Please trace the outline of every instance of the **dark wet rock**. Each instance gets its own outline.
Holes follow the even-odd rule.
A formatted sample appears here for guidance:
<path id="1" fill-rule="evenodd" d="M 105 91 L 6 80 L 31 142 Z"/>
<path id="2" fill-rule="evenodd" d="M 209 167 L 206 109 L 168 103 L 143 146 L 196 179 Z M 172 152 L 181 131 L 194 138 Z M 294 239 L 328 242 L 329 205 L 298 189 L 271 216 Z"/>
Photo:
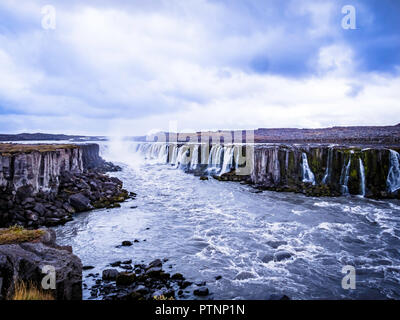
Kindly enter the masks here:
<path id="1" fill-rule="evenodd" d="M 134 293 L 135 292 L 139 293 L 143 295 L 149 293 L 150 289 L 149 291 L 149 288 L 148 288 L 143 285 L 139 285 L 134 289 Z"/>
<path id="2" fill-rule="evenodd" d="M 115 267 L 116 267 L 120 266 L 122 262 L 120 261 L 115 261 L 117 262 L 112 262 L 110 265 L 110 266 Z"/>
<path id="3" fill-rule="evenodd" d="M 219 280 L 222 279 L 222 276 L 218 275 L 220 276 L 216 276 L 215 279 L 215 280 Z"/>
<path id="4" fill-rule="evenodd" d="M 81 269 L 86 270 L 90 270 L 96 268 L 93 266 L 83 266 L 83 268 Z"/>
<path id="5" fill-rule="evenodd" d="M 120 268 L 127 270 L 131 270 L 134 268 L 130 265 L 120 265 Z"/>
<path id="6" fill-rule="evenodd" d="M 183 289 L 191 285 L 192 283 L 184 280 L 183 275 L 179 274 L 171 275 L 163 270 L 161 260 L 158 259 L 151 262 L 149 265 L 139 264 L 134 265 L 135 270 L 131 272 L 121 272 L 117 274 L 115 282 L 110 282 L 99 279 L 91 289 L 98 291 L 98 295 L 101 299 L 108 300 L 153 300 L 155 296 L 162 296 L 166 298 L 177 298 L 175 290 L 180 290 L 179 292 L 183 295 Z M 205 295 L 206 289 L 208 295 L 208 289 L 199 288 L 199 296 Z"/>
<path id="7" fill-rule="evenodd" d="M 79 212 L 91 210 L 93 208 L 90 203 L 90 199 L 89 199 L 84 195 L 81 193 L 77 193 L 79 194 L 75 194 L 69 197 L 69 201 L 71 205 L 75 210 Z"/>
<path id="8" fill-rule="evenodd" d="M 131 246 L 134 244 L 130 241 L 123 241 L 121 245 L 124 246 Z"/>
<path id="9" fill-rule="evenodd" d="M 102 275 L 102 279 L 105 280 L 116 280 L 116 279 L 118 275 L 118 270 L 114 269 L 107 269 L 103 271 Z"/>
<path id="10" fill-rule="evenodd" d="M 136 239 L 135 238 L 134 243 L 139 243 L 140 241 Z"/>
<path id="11" fill-rule="evenodd" d="M 206 181 L 210 179 L 206 176 L 202 176 L 201 175 L 200 180 L 205 181 Z"/>
<path id="12" fill-rule="evenodd" d="M 132 262 L 131 258 L 130 260 L 126 260 L 120 263 L 121 264 L 131 264 Z"/>
<path id="13" fill-rule="evenodd" d="M 204 280 L 203 282 L 199 282 L 195 283 L 197 287 L 198 286 L 205 286 L 206 284 L 206 283 Z"/>
<path id="14" fill-rule="evenodd" d="M 170 279 L 179 280 L 183 280 L 185 279 L 181 273 L 176 273 L 170 277 L 172 278 Z"/>
<path id="15" fill-rule="evenodd" d="M 277 262 L 288 259 L 292 257 L 292 253 L 291 253 L 287 251 L 281 250 L 283 251 L 279 251 L 274 254 L 274 261 L 279 261 Z"/>
<path id="16" fill-rule="evenodd" d="M 122 272 L 118 274 L 116 278 L 116 284 L 119 286 L 125 286 L 130 285 L 135 282 L 136 276 L 136 274 L 132 273 L 124 272 Z"/>
<path id="17" fill-rule="evenodd" d="M 184 289 L 192 285 L 192 282 L 186 281 L 184 281 L 180 283 L 179 286 L 181 289 Z"/>
<path id="18" fill-rule="evenodd" d="M 63 204 L 62 207 L 67 213 L 72 214 L 76 212 L 74 208 L 68 203 L 67 202 Z"/>
<path id="19" fill-rule="evenodd" d="M 150 269 L 151 268 L 155 267 L 157 268 L 161 268 L 162 266 L 162 261 L 159 259 L 157 259 L 153 261 L 149 264 Z"/>
<path id="20" fill-rule="evenodd" d="M 207 287 L 201 287 L 199 288 L 194 290 L 193 293 L 194 295 L 199 296 L 205 296 L 209 295 L 209 291 Z"/>
<path id="21" fill-rule="evenodd" d="M 287 296 L 285 295 L 273 294 L 269 297 L 268 301 L 269 300 L 292 300 Z"/>
<path id="22" fill-rule="evenodd" d="M 38 214 L 43 216 L 45 214 L 46 210 L 47 209 L 43 206 L 44 205 L 40 203 L 36 203 L 33 209 L 34 211 L 38 213 Z"/>

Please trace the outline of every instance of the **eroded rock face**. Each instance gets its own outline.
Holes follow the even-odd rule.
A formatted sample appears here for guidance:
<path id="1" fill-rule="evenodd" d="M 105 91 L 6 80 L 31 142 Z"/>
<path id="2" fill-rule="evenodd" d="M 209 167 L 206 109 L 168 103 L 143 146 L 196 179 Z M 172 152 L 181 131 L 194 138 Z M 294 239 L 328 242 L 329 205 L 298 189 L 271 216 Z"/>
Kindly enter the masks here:
<path id="1" fill-rule="evenodd" d="M 254 149 L 253 168 L 249 179 L 252 184 L 261 189 L 297 192 L 312 196 L 361 195 L 372 198 L 400 198 L 400 192 L 392 193 L 388 192 L 387 180 L 390 168 L 390 150 L 386 148 L 363 148 L 338 146 L 306 146 L 273 145 L 269 146 L 261 146 Z M 304 177 L 304 159 L 307 159 L 307 167 L 312 173 L 314 181 L 310 181 Z M 233 180 L 234 172 L 220 176 L 219 180 Z"/>
<path id="2" fill-rule="evenodd" d="M 82 151 L 78 146 L 73 148 L 58 149 L 55 151 L 42 152 L 36 151 L 28 153 L 20 153 L 9 155 L 0 155 L 0 187 L 5 191 L 6 189 L 17 192 L 22 188 L 22 193 L 26 193 L 24 189 L 30 188 L 31 194 L 36 194 L 40 192 L 51 194 L 57 192 L 59 184 L 59 178 L 62 173 L 68 171 L 68 172 L 77 173 L 83 172 Z"/>
<path id="3" fill-rule="evenodd" d="M 39 152 L 40 147 L 36 146 L 31 147 L 32 152 L 0 153 L 0 227 L 6 227 L 16 224 L 34 228 L 42 225 L 51 226 L 61 224 L 71 220 L 74 213 L 99 208 L 106 208 L 118 207 L 120 203 L 128 198 L 128 192 L 122 189 L 122 182 L 116 178 L 102 174 L 108 170 L 114 171 L 120 168 L 104 161 L 99 155 L 99 146 L 95 144 L 60 147 L 51 151 Z"/>
<path id="4" fill-rule="evenodd" d="M 32 282 L 36 287 L 41 288 L 41 284 L 43 277 L 47 275 L 42 272 L 44 266 L 49 266 L 54 267 L 56 274 L 56 289 L 51 291 L 55 299 L 62 300 L 82 300 L 82 264 L 80 259 L 72 253 L 72 248 L 57 246 L 55 242 L 55 233 L 51 230 L 46 230 L 46 234 L 37 242 L 14 244 L 0 245 L 0 275 L 2 286 L 0 289 L 0 299 L 11 299 L 14 293 L 14 288 L 16 281 Z"/>

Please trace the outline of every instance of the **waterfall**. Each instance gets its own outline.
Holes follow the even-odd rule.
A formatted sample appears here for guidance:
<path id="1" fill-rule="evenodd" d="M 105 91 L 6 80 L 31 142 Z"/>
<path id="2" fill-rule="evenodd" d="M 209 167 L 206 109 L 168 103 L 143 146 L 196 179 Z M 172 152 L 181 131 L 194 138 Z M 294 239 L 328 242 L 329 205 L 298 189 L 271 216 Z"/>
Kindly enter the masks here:
<path id="1" fill-rule="evenodd" d="M 349 160 L 346 166 L 343 168 L 341 177 L 340 181 L 342 192 L 342 194 L 347 195 L 349 194 L 348 185 L 349 177 L 351 162 L 351 157 L 352 151 L 349 157 Z"/>
<path id="2" fill-rule="evenodd" d="M 199 154 L 199 150 L 200 146 L 199 145 L 195 145 L 193 148 L 193 154 L 191 158 L 191 164 L 190 169 L 194 170 L 197 169 L 198 163 Z"/>
<path id="3" fill-rule="evenodd" d="M 366 191 L 365 193 L 366 187 L 365 170 L 362 159 L 360 158 L 359 157 L 360 172 L 361 180 L 360 184 L 361 194 L 364 198 Z"/>
<path id="4" fill-rule="evenodd" d="M 171 154 L 171 158 L 169 162 L 171 165 L 175 165 L 176 164 L 179 150 L 177 146 L 175 145 L 171 145 L 172 149 Z"/>
<path id="5" fill-rule="evenodd" d="M 323 176 L 322 182 L 323 184 L 327 184 L 328 183 L 330 179 L 332 163 L 333 155 L 333 148 L 329 148 L 328 152 L 327 165 L 324 177 Z"/>
<path id="6" fill-rule="evenodd" d="M 400 189 L 400 157 L 399 153 L 393 150 L 390 150 L 390 166 L 389 173 L 387 179 L 387 183 L 388 191 L 392 193 L 395 192 Z"/>
<path id="7" fill-rule="evenodd" d="M 225 148 L 220 145 L 213 145 L 211 149 L 208 161 L 208 165 L 207 172 L 210 173 L 218 173 L 221 169 L 221 156 L 223 156 L 223 153 Z"/>
<path id="8" fill-rule="evenodd" d="M 237 146 L 235 149 L 236 154 L 235 163 L 235 169 L 238 170 L 239 168 L 240 159 L 242 150 L 243 147 L 241 146 Z"/>
<path id="9" fill-rule="evenodd" d="M 187 166 L 190 162 L 190 148 L 188 145 L 184 145 L 180 147 L 179 148 L 178 153 L 175 165 L 175 168 L 178 168 Z"/>
<path id="10" fill-rule="evenodd" d="M 219 175 L 222 175 L 231 171 L 233 164 L 235 147 L 231 146 L 233 147 L 228 147 L 224 148 L 224 154 L 222 168 Z"/>
<path id="11" fill-rule="evenodd" d="M 158 155 L 158 159 L 160 163 L 167 163 L 168 159 L 168 153 L 169 147 L 166 143 L 165 145 L 161 145 L 161 147 L 159 149 Z"/>
<path id="12" fill-rule="evenodd" d="M 308 159 L 306 153 L 302 153 L 302 161 L 303 179 L 302 181 L 307 183 L 311 183 L 314 185 L 316 184 L 315 177 L 309 166 L 308 161 Z"/>

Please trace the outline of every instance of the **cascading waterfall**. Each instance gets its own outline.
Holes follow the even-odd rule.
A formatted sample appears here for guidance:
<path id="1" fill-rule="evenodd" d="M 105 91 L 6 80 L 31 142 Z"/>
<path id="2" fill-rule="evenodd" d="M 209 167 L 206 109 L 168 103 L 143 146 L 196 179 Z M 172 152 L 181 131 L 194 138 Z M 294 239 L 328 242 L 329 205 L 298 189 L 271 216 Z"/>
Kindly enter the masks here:
<path id="1" fill-rule="evenodd" d="M 230 172 L 233 166 L 233 164 L 235 148 L 234 146 L 230 146 L 232 147 L 228 147 L 224 148 L 224 156 L 223 161 L 222 168 L 219 174 L 220 175 L 224 175 L 222 174 Z"/>
<path id="2" fill-rule="evenodd" d="M 177 146 L 175 145 L 171 145 L 171 150 L 173 151 L 170 151 L 171 158 L 169 162 L 171 165 L 175 165 L 177 160 L 179 150 Z"/>
<path id="3" fill-rule="evenodd" d="M 308 163 L 308 159 L 306 153 L 302 153 L 302 165 L 303 175 L 303 179 L 302 181 L 306 183 L 312 183 L 314 186 L 316 183 L 314 174 L 311 170 Z"/>
<path id="4" fill-rule="evenodd" d="M 221 157 L 223 157 L 224 149 L 226 148 L 219 145 L 213 145 L 211 149 L 208 161 L 208 167 L 207 172 L 210 173 L 216 173 L 220 172 L 221 168 Z"/>
<path id="5" fill-rule="evenodd" d="M 359 157 L 360 174 L 361 178 L 360 187 L 361 190 L 361 194 L 364 198 L 366 191 L 366 183 L 365 174 L 365 170 L 362 159 L 360 158 Z"/>
<path id="6" fill-rule="evenodd" d="M 199 150 L 200 146 L 199 145 L 195 145 L 193 148 L 193 153 L 191 159 L 191 163 L 190 168 L 193 170 L 197 169 L 198 163 L 199 154 Z"/>
<path id="7" fill-rule="evenodd" d="M 179 147 L 179 149 L 176 162 L 175 165 L 176 168 L 185 167 L 190 163 L 190 146 L 186 145 L 182 145 L 184 146 Z"/>
<path id="8" fill-rule="evenodd" d="M 333 157 L 333 148 L 329 148 L 328 152 L 327 165 L 324 177 L 323 176 L 322 182 L 323 184 L 327 184 L 329 182 L 331 174 L 332 161 Z"/>
<path id="9" fill-rule="evenodd" d="M 342 194 L 347 195 L 349 194 L 348 185 L 349 177 L 351 162 L 352 153 L 351 151 L 349 158 L 349 160 L 346 166 L 343 168 L 341 177 L 340 181 Z"/>
<path id="10" fill-rule="evenodd" d="M 389 173 L 387 179 L 387 183 L 388 191 L 392 193 L 395 192 L 400 189 L 400 154 L 394 150 L 390 150 L 390 166 Z"/>
<path id="11" fill-rule="evenodd" d="M 390 163 L 388 175 L 386 179 L 386 189 L 382 190 L 367 189 L 367 179 L 366 164 L 363 154 L 360 159 L 358 148 L 356 158 L 354 158 L 355 152 L 347 148 L 342 151 L 341 147 L 331 145 L 328 150 L 321 148 L 315 153 L 316 160 L 320 161 L 325 158 L 326 164 L 324 171 L 311 171 L 307 152 L 301 152 L 300 164 L 298 151 L 303 149 L 296 146 L 291 150 L 290 148 L 265 145 L 254 146 L 243 144 L 231 144 L 227 145 L 202 143 L 186 144 L 150 142 L 136 143 L 129 145 L 129 150 L 134 150 L 153 163 L 168 163 L 174 167 L 201 175 L 227 175 L 220 180 L 242 181 L 247 180 L 259 186 L 272 187 L 284 185 L 292 188 L 293 181 L 297 181 L 300 166 L 302 173 L 302 181 L 317 186 L 317 174 L 323 176 L 321 183 L 329 186 L 332 195 L 336 195 L 339 191 L 342 195 L 357 194 L 365 196 L 367 192 L 370 197 L 380 197 L 381 192 L 393 193 L 400 190 L 400 154 L 392 149 L 389 156 Z M 358 160 L 357 164 L 353 163 L 358 171 L 359 181 L 357 181 L 358 186 L 348 185 L 353 181 L 350 175 L 352 160 Z M 387 155 L 388 149 L 379 148 L 379 155 Z M 361 152 L 369 152 L 368 149 L 362 149 Z M 337 160 L 341 160 L 341 173 L 339 164 Z M 241 163 L 244 159 L 246 167 Z M 335 156 L 338 148 L 338 157 Z M 296 183 L 293 188 L 299 187 Z M 232 172 L 232 176 L 226 174 Z M 244 178 L 240 179 L 241 174 Z"/>

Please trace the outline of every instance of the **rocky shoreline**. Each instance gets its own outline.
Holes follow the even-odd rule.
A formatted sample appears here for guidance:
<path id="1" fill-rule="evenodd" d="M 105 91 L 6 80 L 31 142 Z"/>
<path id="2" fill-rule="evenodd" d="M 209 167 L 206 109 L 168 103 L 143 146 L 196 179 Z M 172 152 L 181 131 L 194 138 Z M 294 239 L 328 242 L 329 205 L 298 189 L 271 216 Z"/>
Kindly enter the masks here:
<path id="1" fill-rule="evenodd" d="M 199 283 L 195 284 L 186 280 L 184 276 L 180 273 L 170 274 L 163 269 L 163 264 L 169 259 L 157 259 L 149 263 L 148 265 L 140 263 L 135 264 L 130 259 L 123 261 L 114 261 L 109 264 L 111 268 L 102 271 L 102 275 L 90 273 L 87 276 L 95 279 L 95 283 L 90 289 L 91 295 L 90 299 L 115 300 L 135 301 L 142 300 L 175 300 L 182 299 L 189 296 L 206 299 L 210 299 L 210 293 L 205 283 Z M 86 266 L 85 268 L 90 270 L 91 266 Z"/>

